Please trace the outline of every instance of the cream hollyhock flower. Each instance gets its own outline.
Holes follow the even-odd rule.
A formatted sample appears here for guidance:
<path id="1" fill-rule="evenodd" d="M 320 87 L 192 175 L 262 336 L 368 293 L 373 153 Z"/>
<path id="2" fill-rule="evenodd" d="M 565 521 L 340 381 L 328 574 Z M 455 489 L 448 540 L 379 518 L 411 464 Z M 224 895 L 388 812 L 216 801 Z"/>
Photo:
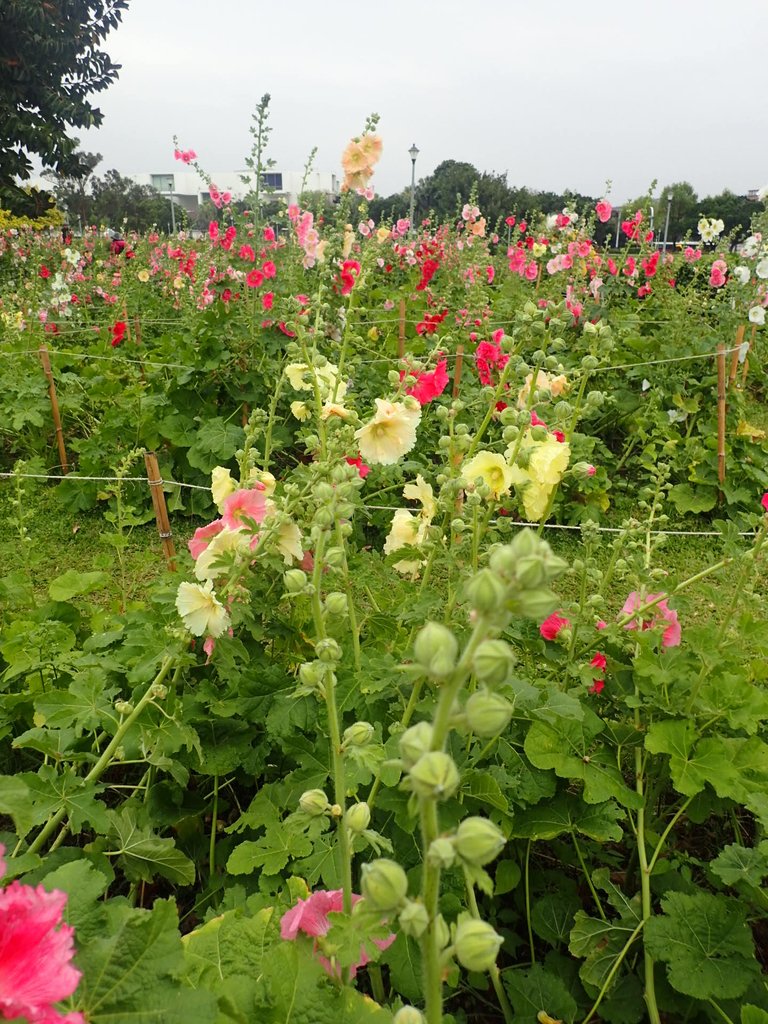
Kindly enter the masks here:
<path id="1" fill-rule="evenodd" d="M 233 479 L 228 468 L 217 466 L 212 470 L 211 477 L 211 491 L 214 502 L 221 513 L 224 500 L 231 494 L 238 489 L 238 484 Z"/>
<path id="2" fill-rule="evenodd" d="M 406 484 L 403 490 L 403 496 L 407 499 L 420 501 L 422 505 L 422 516 L 430 523 L 436 511 L 436 503 L 434 499 L 434 494 L 432 486 L 426 482 L 420 474 L 418 474 L 415 483 Z"/>
<path id="3" fill-rule="evenodd" d="M 150 275 L 148 269 L 143 269 L 138 272 L 137 277 L 140 282 L 145 283 L 149 282 Z"/>
<path id="4" fill-rule="evenodd" d="M 358 441 L 360 453 L 366 463 L 371 464 L 392 465 L 416 445 L 416 429 L 421 417 L 421 407 L 415 402 L 415 409 L 409 404 L 401 402 L 396 403 L 376 398 L 376 414 L 369 422 L 355 432 L 355 436 Z"/>
<path id="5" fill-rule="evenodd" d="M 305 363 L 287 364 L 284 371 L 290 383 L 294 390 L 312 392 L 314 388 L 313 369 L 319 385 L 321 396 L 324 400 L 333 397 L 334 401 L 341 401 L 346 393 L 347 385 L 345 381 L 338 379 L 338 367 L 331 363 L 327 363 L 323 366 L 311 367 Z"/>
<path id="6" fill-rule="evenodd" d="M 749 309 L 748 317 L 750 322 L 759 326 L 764 326 L 766 319 L 766 312 L 764 307 L 760 306 L 754 306 Z"/>
<path id="7" fill-rule="evenodd" d="M 748 284 L 751 277 L 751 273 L 748 267 L 743 265 L 739 265 L 734 268 L 732 274 L 739 284 L 744 285 Z"/>
<path id="8" fill-rule="evenodd" d="M 248 480 L 249 486 L 252 487 L 256 484 L 261 484 L 263 488 L 263 493 L 268 497 L 274 493 L 276 486 L 276 480 L 273 474 L 265 470 L 260 470 L 254 467 L 250 470 Z"/>
<path id="9" fill-rule="evenodd" d="M 475 481 L 479 478 L 490 488 L 492 498 L 497 499 L 503 494 L 507 494 L 513 481 L 513 474 L 503 455 L 484 451 L 480 451 L 462 467 L 461 475 L 465 488 L 474 488 Z"/>
<path id="10" fill-rule="evenodd" d="M 553 376 L 539 369 L 533 389 L 547 391 L 555 398 L 568 391 L 569 384 L 566 377 L 562 375 Z M 518 395 L 518 408 L 526 408 L 533 380 L 533 372 L 526 376 L 523 386 Z"/>
<path id="11" fill-rule="evenodd" d="M 192 635 L 217 638 L 225 632 L 230 624 L 230 618 L 226 610 L 214 594 L 212 581 L 208 581 L 204 585 L 184 582 L 179 585 L 176 600 L 176 608 L 186 627 Z"/>
<path id="12" fill-rule="evenodd" d="M 385 541 L 383 550 L 385 554 L 390 554 L 404 547 L 417 547 L 423 542 L 428 525 L 428 521 L 424 517 L 415 515 L 407 509 L 397 509 L 394 513 L 390 531 Z M 420 560 L 401 560 L 393 565 L 396 570 L 404 574 L 411 574 L 414 579 L 424 563 Z"/>
<path id="13" fill-rule="evenodd" d="M 512 481 L 520 491 L 526 516 L 532 521 L 540 521 L 546 512 L 551 496 L 566 470 L 570 459 L 570 444 L 558 442 L 554 435 L 549 435 L 542 441 L 533 441 L 530 431 L 526 431 L 522 447 L 528 456 L 527 469 L 516 465 L 511 467 Z M 511 455 L 513 446 L 507 449 L 507 454 Z"/>
<path id="14" fill-rule="evenodd" d="M 341 404 L 333 402 L 328 402 L 323 407 L 321 413 L 321 419 L 326 420 L 333 416 L 346 420 L 353 414 Z"/>
<path id="15" fill-rule="evenodd" d="M 279 526 L 276 532 L 276 544 L 283 558 L 286 565 L 290 565 L 303 559 L 304 555 L 301 542 L 301 534 L 298 525 L 291 521 L 286 521 Z"/>
<path id="16" fill-rule="evenodd" d="M 755 271 L 758 278 L 763 279 L 768 279 L 768 257 L 764 257 L 756 264 Z"/>
<path id="17" fill-rule="evenodd" d="M 309 406 L 306 402 L 300 401 L 295 401 L 291 403 L 290 407 L 292 415 L 301 422 L 309 420 L 312 414 Z"/>
<path id="18" fill-rule="evenodd" d="M 205 549 L 198 557 L 195 564 L 194 573 L 198 580 L 214 581 L 224 571 L 214 567 L 214 563 L 220 560 L 223 555 L 230 552 L 238 553 L 248 548 L 249 542 L 253 536 L 242 531 L 225 528 L 215 535 Z"/>

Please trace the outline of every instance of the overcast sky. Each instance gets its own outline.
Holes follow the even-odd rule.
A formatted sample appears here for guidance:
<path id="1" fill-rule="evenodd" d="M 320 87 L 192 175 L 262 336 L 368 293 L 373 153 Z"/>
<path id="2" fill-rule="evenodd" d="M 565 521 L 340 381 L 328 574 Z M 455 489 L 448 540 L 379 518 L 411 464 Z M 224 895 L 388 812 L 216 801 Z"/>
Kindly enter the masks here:
<path id="1" fill-rule="evenodd" d="M 418 145 L 417 180 L 446 158 L 470 161 L 480 170 L 507 172 L 509 185 L 601 195 L 609 178 L 614 202 L 644 193 L 655 177 L 663 184 L 688 179 L 702 196 L 728 187 L 739 193 L 768 184 L 768 0 L 455 0 L 130 0 L 121 26 L 107 38 L 106 49 L 123 66 L 118 83 L 95 99 L 105 115 L 102 129 L 79 134 L 84 148 L 104 154 L 100 172 L 114 166 L 122 173 L 173 171 L 173 134 L 211 171 L 240 168 L 252 142 L 247 130 L 255 104 L 264 92 L 272 94 L 270 154 L 280 170 L 301 170 L 312 147 L 317 146 L 316 170 L 340 172 L 340 153 L 348 139 L 362 130 L 367 113 L 378 111 L 384 152 L 374 178 L 377 191 L 385 196 L 410 184 L 409 146 Z"/>

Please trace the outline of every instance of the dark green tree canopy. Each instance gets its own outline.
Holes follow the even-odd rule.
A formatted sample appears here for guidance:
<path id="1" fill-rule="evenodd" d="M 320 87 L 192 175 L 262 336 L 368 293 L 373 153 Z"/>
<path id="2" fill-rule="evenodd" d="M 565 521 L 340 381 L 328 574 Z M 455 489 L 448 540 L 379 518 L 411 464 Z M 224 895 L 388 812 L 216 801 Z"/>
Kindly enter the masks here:
<path id="1" fill-rule="evenodd" d="M 105 89 L 116 79 L 119 68 L 100 47 L 107 34 L 119 25 L 127 0 L 0 0 L 0 202 L 7 202 L 19 192 L 14 185 L 14 178 L 28 179 L 32 166 L 29 156 L 37 154 L 45 166 L 68 172 L 77 141 L 68 134 L 71 128 L 87 128 L 99 125 L 104 115 L 87 100 L 91 94 Z"/>

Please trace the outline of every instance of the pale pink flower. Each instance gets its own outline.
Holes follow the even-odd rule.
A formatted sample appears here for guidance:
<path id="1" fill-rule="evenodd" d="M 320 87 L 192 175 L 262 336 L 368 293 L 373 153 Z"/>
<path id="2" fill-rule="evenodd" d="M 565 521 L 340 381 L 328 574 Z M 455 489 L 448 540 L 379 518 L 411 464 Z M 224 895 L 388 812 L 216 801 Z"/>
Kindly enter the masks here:
<path id="1" fill-rule="evenodd" d="M 649 612 L 653 617 L 650 621 L 644 621 L 642 625 L 643 630 L 667 624 L 662 637 L 662 645 L 666 647 L 679 646 L 681 641 L 681 629 L 676 611 L 668 607 L 667 598 L 659 601 Z M 637 592 L 633 591 L 629 595 L 621 611 L 622 615 L 630 614 L 642 606 L 660 598 L 662 594 L 649 594 L 642 598 Z M 637 628 L 637 619 L 634 619 L 623 627 L 629 631 Z"/>
<path id="2" fill-rule="evenodd" d="M 598 201 L 595 208 L 598 219 L 601 223 L 605 223 L 610 219 L 612 212 L 612 205 L 605 199 Z"/>
<path id="3" fill-rule="evenodd" d="M 245 519 L 253 520 L 258 523 L 263 522 L 267 511 L 267 500 L 264 486 L 260 484 L 253 488 L 236 490 L 224 500 L 222 508 L 222 523 L 231 530 L 237 530 L 246 525 Z"/>
<path id="4" fill-rule="evenodd" d="M 188 548 L 193 559 L 197 560 L 200 554 L 206 549 L 212 538 L 224 529 L 224 522 L 220 518 L 203 527 L 197 528 L 193 536 L 188 542 Z"/>
<path id="5" fill-rule="evenodd" d="M 284 914 L 281 920 L 281 937 L 285 940 L 295 940 L 299 932 L 315 938 L 323 937 L 329 932 L 332 923 L 327 916 L 331 913 L 340 913 L 343 909 L 343 890 L 326 891 L 320 890 L 301 900 L 295 906 Z M 359 960 L 350 966 L 350 976 L 354 978 L 358 969 L 365 966 L 370 960 L 363 945 L 361 945 Z M 316 954 L 319 961 L 331 977 L 339 977 L 340 969 L 338 965 L 333 966 L 326 957 Z M 374 943 L 379 949 L 386 950 L 397 937 L 393 934 L 382 940 L 374 939 Z M 352 904 L 354 905 L 363 897 L 352 893 Z M 314 948 L 317 954 L 317 942 Z"/>

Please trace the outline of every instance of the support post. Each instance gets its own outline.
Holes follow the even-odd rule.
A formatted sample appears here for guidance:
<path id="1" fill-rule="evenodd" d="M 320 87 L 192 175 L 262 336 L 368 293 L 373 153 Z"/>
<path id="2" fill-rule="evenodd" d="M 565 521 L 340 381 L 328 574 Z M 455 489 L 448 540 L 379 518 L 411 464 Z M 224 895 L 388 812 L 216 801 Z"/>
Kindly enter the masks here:
<path id="1" fill-rule="evenodd" d="M 63 434 L 60 414 L 55 385 L 50 363 L 48 351 L 46 345 L 40 345 L 39 352 L 42 366 L 48 382 L 48 388 L 51 405 L 61 469 L 64 474 L 68 474 L 69 469 Z"/>
<path id="2" fill-rule="evenodd" d="M 718 380 L 717 403 L 717 417 L 718 439 L 717 457 L 718 479 L 720 487 L 719 497 L 722 502 L 723 497 L 722 486 L 725 480 L 726 472 L 726 379 L 725 352 L 725 346 L 721 341 L 718 345 L 717 354 L 717 372 Z"/>
<path id="3" fill-rule="evenodd" d="M 147 452 L 145 456 L 145 464 L 159 535 L 162 542 L 163 550 L 168 567 L 172 571 L 176 572 L 175 557 L 175 550 L 163 489 L 163 483 L 159 470 L 157 459 L 155 453 Z"/>
<path id="4" fill-rule="evenodd" d="M 464 348 L 463 344 L 458 344 L 457 350 L 453 384 L 452 396 L 455 400 L 459 397 L 461 376 L 463 364 L 463 356 Z"/>
<path id="5" fill-rule="evenodd" d="M 745 325 L 740 325 L 737 329 L 734 345 L 734 350 L 731 355 L 730 369 L 728 383 L 729 388 L 733 386 L 737 375 L 739 356 L 739 349 L 744 340 L 745 329 Z"/>

